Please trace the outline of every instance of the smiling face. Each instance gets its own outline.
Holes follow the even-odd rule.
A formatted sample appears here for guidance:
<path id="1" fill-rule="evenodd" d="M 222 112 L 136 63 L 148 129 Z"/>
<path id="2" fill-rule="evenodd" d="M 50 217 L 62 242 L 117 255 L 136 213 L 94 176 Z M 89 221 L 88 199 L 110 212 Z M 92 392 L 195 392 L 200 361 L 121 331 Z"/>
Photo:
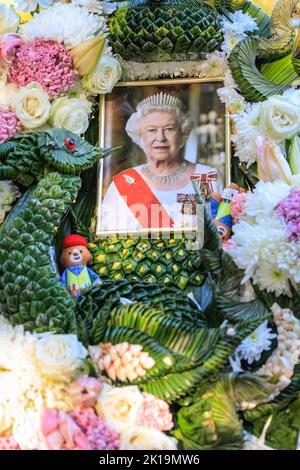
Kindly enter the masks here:
<path id="1" fill-rule="evenodd" d="M 62 265 L 66 268 L 70 266 L 78 265 L 87 264 L 88 262 L 92 257 L 92 256 L 89 251 L 85 246 L 79 245 L 77 246 L 73 246 L 69 248 L 65 248 L 62 252 L 61 257 L 61 261 Z"/>
<path id="2" fill-rule="evenodd" d="M 179 160 L 179 152 L 183 141 L 183 137 L 180 126 L 175 117 L 170 113 L 162 111 L 152 111 L 142 118 L 141 129 L 140 135 L 144 151 L 147 157 L 148 161 L 165 161 L 163 160 L 172 161 Z"/>

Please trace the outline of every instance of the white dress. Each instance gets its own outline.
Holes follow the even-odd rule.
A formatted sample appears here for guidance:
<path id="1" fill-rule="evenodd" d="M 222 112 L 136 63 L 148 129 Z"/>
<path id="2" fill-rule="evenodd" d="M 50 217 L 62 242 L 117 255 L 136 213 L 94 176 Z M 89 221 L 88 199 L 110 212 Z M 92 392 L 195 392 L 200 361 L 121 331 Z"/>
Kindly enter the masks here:
<path id="1" fill-rule="evenodd" d="M 112 231 L 117 230 L 139 230 L 143 228 L 128 207 L 118 190 L 114 182 L 111 182 L 102 203 L 100 221 L 100 229 Z M 183 208 L 183 203 L 178 201 L 182 195 L 189 195 L 194 197 L 195 193 L 192 182 L 190 182 L 183 187 L 172 190 L 151 190 L 174 222 L 174 228 L 187 227 L 191 227 L 195 226 L 195 214 L 186 214 Z M 202 164 L 196 164 L 195 174 L 206 173 L 217 171 L 213 168 Z M 212 181 L 213 191 L 220 192 L 220 185 L 218 181 Z M 134 168 L 143 178 L 143 174 L 141 170 L 144 165 L 140 165 Z M 152 226 L 150 228 L 158 228 Z"/>

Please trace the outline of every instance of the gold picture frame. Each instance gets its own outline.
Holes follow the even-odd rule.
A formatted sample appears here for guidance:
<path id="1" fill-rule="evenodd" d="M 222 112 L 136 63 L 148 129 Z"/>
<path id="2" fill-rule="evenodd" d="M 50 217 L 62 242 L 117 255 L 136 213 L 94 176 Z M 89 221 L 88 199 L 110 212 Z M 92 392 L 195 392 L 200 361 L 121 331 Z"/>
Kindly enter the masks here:
<path id="1" fill-rule="evenodd" d="M 178 93 L 178 87 L 194 86 L 199 85 L 199 90 L 201 85 L 211 86 L 219 83 L 222 88 L 223 81 L 223 77 L 216 77 L 212 78 L 190 78 L 153 80 L 141 81 L 119 82 L 110 95 L 100 95 L 99 118 L 99 146 L 103 148 L 118 146 L 118 143 L 113 143 L 113 137 L 107 138 L 110 132 L 112 136 L 114 125 L 114 117 L 112 114 L 112 109 L 107 106 L 114 98 L 122 90 L 128 90 L 129 94 L 135 88 L 142 90 L 144 86 L 150 90 L 166 90 L 169 94 L 174 86 Z M 125 236 L 146 238 L 153 236 L 168 234 L 176 235 L 182 233 L 182 227 L 164 228 L 149 228 L 151 227 L 136 229 L 104 229 L 102 223 L 102 208 L 103 200 L 110 177 L 105 178 L 105 174 L 110 164 L 106 159 L 100 161 L 98 168 L 97 185 L 96 224 L 96 236 L 103 238 L 114 236 L 127 237 Z M 223 186 L 228 186 L 231 181 L 231 126 L 229 114 L 217 97 L 220 106 L 224 108 L 223 118 L 224 130 L 224 153 L 225 157 L 224 166 L 224 175 Z M 192 234 L 197 231 L 197 227 L 193 227 L 188 230 L 185 229 L 185 236 L 188 232 Z"/>

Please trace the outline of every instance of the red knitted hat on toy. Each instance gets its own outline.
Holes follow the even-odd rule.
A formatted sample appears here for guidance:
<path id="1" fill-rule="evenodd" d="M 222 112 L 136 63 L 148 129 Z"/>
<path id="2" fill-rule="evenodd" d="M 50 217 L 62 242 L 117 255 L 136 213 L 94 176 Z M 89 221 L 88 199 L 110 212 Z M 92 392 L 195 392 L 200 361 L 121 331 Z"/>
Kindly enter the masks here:
<path id="1" fill-rule="evenodd" d="M 65 237 L 62 242 L 62 249 L 70 248 L 70 247 L 79 245 L 87 247 L 87 243 L 86 239 L 82 236 L 77 234 L 73 234 Z"/>

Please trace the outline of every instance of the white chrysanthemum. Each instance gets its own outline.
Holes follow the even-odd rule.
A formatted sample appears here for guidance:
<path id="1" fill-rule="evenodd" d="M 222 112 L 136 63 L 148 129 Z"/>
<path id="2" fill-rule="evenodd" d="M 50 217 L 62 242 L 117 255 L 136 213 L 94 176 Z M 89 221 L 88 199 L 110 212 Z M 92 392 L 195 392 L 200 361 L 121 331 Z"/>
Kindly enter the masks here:
<path id="1" fill-rule="evenodd" d="M 291 295 L 290 291 L 289 280 L 290 273 L 286 270 L 281 268 L 275 263 L 264 261 L 266 262 L 260 261 L 260 262 L 255 272 L 254 283 L 258 285 L 260 289 L 264 289 L 268 292 L 273 292 L 278 296 L 282 294 L 290 296 Z"/>
<path id="2" fill-rule="evenodd" d="M 299 265 L 300 253 L 300 242 L 296 243 L 287 241 L 285 245 L 281 251 L 277 253 L 276 262 L 280 269 L 288 273 L 291 280 L 295 285 L 300 283 L 300 269 Z"/>
<path id="3" fill-rule="evenodd" d="M 224 77 L 224 87 L 218 89 L 217 92 L 222 103 L 223 103 L 228 107 L 230 107 L 230 112 L 236 114 L 240 113 L 245 110 L 246 106 L 246 102 L 244 98 L 237 90 L 237 85 L 233 78 L 230 70 L 226 70 Z"/>
<path id="4" fill-rule="evenodd" d="M 257 160 L 257 139 L 261 136 L 261 132 L 259 128 L 260 120 L 261 104 L 253 104 L 247 107 L 247 111 L 237 114 L 234 118 L 236 134 L 232 136 L 232 140 L 235 145 L 235 155 L 243 162 L 247 162 L 249 165 Z"/>
<path id="5" fill-rule="evenodd" d="M 265 182 L 261 181 L 257 183 L 257 184 L 253 192 L 246 202 L 246 214 L 254 217 L 258 217 L 260 216 L 264 218 L 272 214 L 276 206 L 286 197 L 290 194 L 291 187 L 285 183 L 280 181 L 272 182 Z"/>
<path id="6" fill-rule="evenodd" d="M 231 21 L 223 17 L 221 24 L 222 24 L 222 29 L 225 34 L 231 32 L 238 36 L 243 36 L 247 32 L 253 32 L 259 29 L 257 24 L 253 17 L 251 17 L 248 13 L 244 13 L 241 11 L 237 11 L 229 14 Z"/>
<path id="7" fill-rule="evenodd" d="M 240 41 L 246 37 L 245 34 L 244 34 L 240 36 L 231 31 L 224 33 L 224 41 L 222 46 L 221 49 L 227 56 L 229 56 L 233 49 Z"/>
<path id="8" fill-rule="evenodd" d="M 234 247 L 229 249 L 229 253 L 234 259 L 239 267 L 245 271 L 243 282 L 248 281 L 252 276 L 255 280 L 255 274 L 261 263 L 267 260 L 273 260 L 276 256 L 279 250 L 283 249 L 286 244 L 285 230 L 282 222 L 276 216 L 259 219 L 255 225 L 243 220 L 238 224 L 234 226 L 234 233 L 232 239 L 234 243 Z M 272 289 L 272 284 L 269 288 Z"/>
<path id="9" fill-rule="evenodd" d="M 57 0 L 13 0 L 13 3 L 16 8 L 16 10 L 28 13 L 32 12 L 36 10 L 38 6 L 44 9 L 46 9 L 47 8 Z"/>
<path id="10" fill-rule="evenodd" d="M 245 359 L 248 363 L 250 365 L 255 361 L 259 360 L 263 352 L 270 350 L 272 339 L 277 336 L 267 325 L 268 321 L 267 320 L 261 324 L 251 335 L 244 339 L 236 351 L 240 358 Z"/>
<path id="11" fill-rule="evenodd" d="M 207 76 L 214 77 L 223 77 L 229 65 L 228 62 L 226 55 L 220 51 L 215 51 L 215 52 L 207 54 L 206 56 L 206 60 L 203 65 L 203 74 L 204 72 Z"/>
<path id="12" fill-rule="evenodd" d="M 20 32 L 27 38 L 43 38 L 49 40 L 54 40 L 60 43 L 64 43 L 66 47 L 71 48 L 93 37 L 95 33 L 106 30 L 106 23 L 104 17 L 93 14 L 84 8 L 71 4 L 66 4 L 58 3 L 48 9 L 37 14 L 20 28 Z"/>

